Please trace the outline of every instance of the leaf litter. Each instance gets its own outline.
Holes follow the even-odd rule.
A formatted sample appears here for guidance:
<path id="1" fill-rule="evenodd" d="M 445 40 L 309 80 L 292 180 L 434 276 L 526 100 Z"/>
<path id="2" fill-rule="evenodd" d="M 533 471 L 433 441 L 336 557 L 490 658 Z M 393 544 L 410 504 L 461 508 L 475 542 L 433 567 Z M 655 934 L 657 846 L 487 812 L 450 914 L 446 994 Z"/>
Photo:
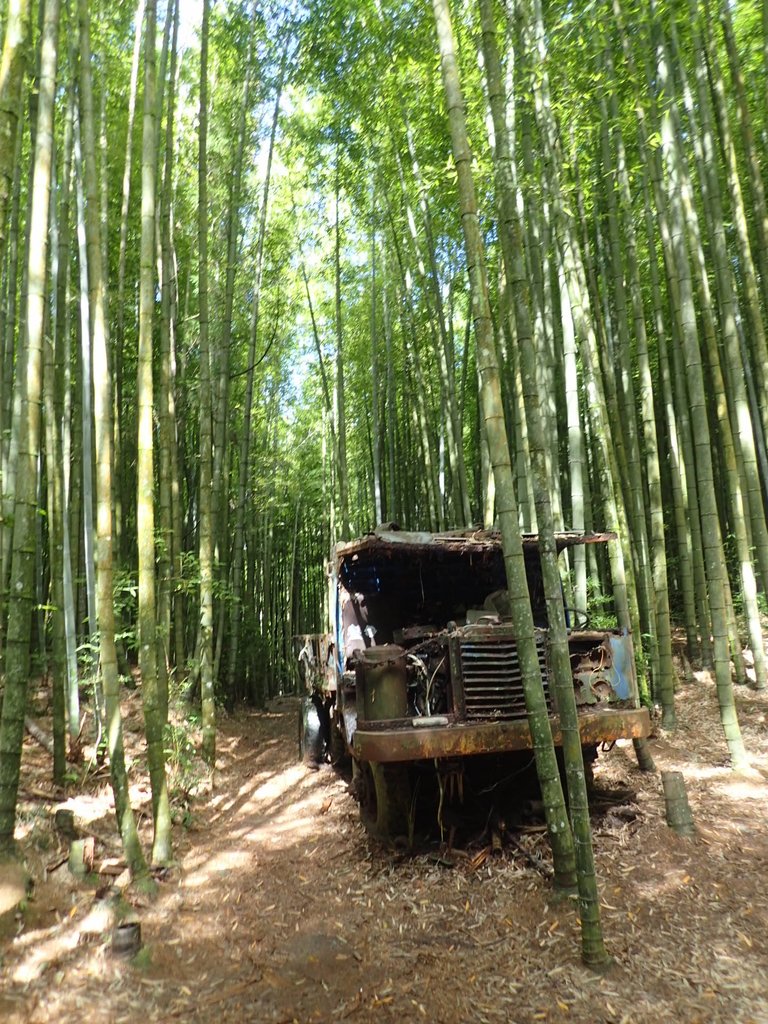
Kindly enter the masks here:
<path id="1" fill-rule="evenodd" d="M 42 754 L 27 741 L 24 768 L 30 794 L 21 808 L 30 825 L 23 841 L 38 886 L 17 932 L 0 938 L 0 1019 L 9 1024 L 30 1024 L 95 1017 L 128 1024 L 183 1018 L 207 1024 L 353 1021 L 519 1024 L 540 1020 L 648 1024 L 670 1021 L 733 1024 L 768 1024 L 768 736 L 768 695 L 738 690 L 740 716 L 755 770 L 744 778 L 728 770 L 712 679 L 703 674 L 678 690 L 680 729 L 650 741 L 657 767 L 683 771 L 698 833 L 691 841 L 676 836 L 666 826 L 658 776 L 639 773 L 630 744 L 619 744 L 597 761 L 593 822 L 604 929 L 613 964 L 606 976 L 593 975 L 580 962 L 576 903 L 556 899 L 550 886 L 551 860 L 541 827 L 507 832 L 502 843 L 487 842 L 465 850 L 428 850 L 409 857 L 377 845 L 363 831 L 345 781 L 330 768 L 297 772 L 293 713 L 242 713 L 223 720 L 215 785 L 192 802 L 195 830 L 175 830 L 176 865 L 159 883 L 160 895 L 151 905 L 130 890 L 110 830 L 109 794 L 102 791 L 90 829 L 95 838 L 94 868 L 141 920 L 145 956 L 133 964 L 110 955 L 108 934 L 80 934 L 96 899 L 93 890 L 70 877 L 49 820 L 61 796 L 53 793 L 47 818 Z"/>

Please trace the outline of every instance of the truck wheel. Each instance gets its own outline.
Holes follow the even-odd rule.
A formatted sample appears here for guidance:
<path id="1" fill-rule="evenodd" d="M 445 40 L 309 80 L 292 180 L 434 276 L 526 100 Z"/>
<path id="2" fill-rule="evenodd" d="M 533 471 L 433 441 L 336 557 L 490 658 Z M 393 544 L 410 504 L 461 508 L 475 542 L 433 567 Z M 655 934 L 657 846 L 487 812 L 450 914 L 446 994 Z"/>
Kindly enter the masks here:
<path id="1" fill-rule="evenodd" d="M 593 744 L 591 745 L 582 746 L 582 752 L 584 764 L 585 779 L 588 790 L 592 790 L 595 784 L 594 767 L 598 756 L 597 745 Z"/>
<path id="2" fill-rule="evenodd" d="M 317 708 L 312 698 L 307 696 L 302 699 L 299 714 L 298 730 L 299 734 L 299 751 L 300 759 L 310 767 L 316 767 L 323 763 L 325 744 L 321 719 Z"/>
<path id="3" fill-rule="evenodd" d="M 349 753 L 346 738 L 335 715 L 330 718 L 329 727 L 329 753 L 331 764 L 335 766 L 343 765 L 349 758 Z"/>
<path id="4" fill-rule="evenodd" d="M 362 822 L 367 831 L 376 838 L 390 843 L 399 837 L 410 837 L 411 795 L 410 779 L 407 766 L 402 764 L 365 763 L 361 765 L 362 780 L 360 805 Z"/>

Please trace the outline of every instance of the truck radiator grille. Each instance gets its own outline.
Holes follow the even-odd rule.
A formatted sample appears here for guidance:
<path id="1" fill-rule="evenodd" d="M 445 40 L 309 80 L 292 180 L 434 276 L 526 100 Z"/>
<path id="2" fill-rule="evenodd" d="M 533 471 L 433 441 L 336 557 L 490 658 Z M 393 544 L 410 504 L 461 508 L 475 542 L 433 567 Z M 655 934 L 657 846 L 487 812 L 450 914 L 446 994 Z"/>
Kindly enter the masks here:
<path id="1" fill-rule="evenodd" d="M 463 638 L 459 645 L 463 682 L 466 719 L 471 720 L 504 719 L 524 718 L 526 714 L 521 668 L 519 664 L 516 644 L 511 639 Z M 552 711 L 551 696 L 549 690 L 544 639 L 537 636 L 537 647 L 548 710 Z"/>

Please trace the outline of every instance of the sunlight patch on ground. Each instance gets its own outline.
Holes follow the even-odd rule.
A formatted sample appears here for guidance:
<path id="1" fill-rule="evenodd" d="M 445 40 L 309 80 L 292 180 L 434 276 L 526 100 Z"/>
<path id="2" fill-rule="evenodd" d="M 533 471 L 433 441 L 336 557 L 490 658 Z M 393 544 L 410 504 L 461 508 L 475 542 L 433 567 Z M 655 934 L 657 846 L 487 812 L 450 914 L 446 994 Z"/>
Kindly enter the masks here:
<path id="1" fill-rule="evenodd" d="M 114 821 L 114 797 L 111 785 L 107 780 L 95 793 L 79 793 L 75 794 L 65 801 L 57 805 L 57 809 L 67 809 L 72 810 L 79 826 L 87 830 L 103 819 L 107 819 L 111 827 Z M 130 802 L 134 812 L 149 802 L 150 796 L 148 786 L 144 780 L 140 780 L 131 784 L 129 791 Z"/>
<path id="2" fill-rule="evenodd" d="M 690 874 L 682 869 L 668 870 L 664 876 L 660 876 L 651 880 L 635 882 L 632 889 L 636 894 L 645 898 L 652 904 L 656 900 L 662 897 L 671 895 L 689 886 L 694 880 Z"/>
<path id="3" fill-rule="evenodd" d="M 254 855 L 254 847 L 267 847 L 271 850 L 286 848 L 296 844 L 297 840 L 311 836 L 317 830 L 317 818 L 321 811 L 322 797 L 312 789 L 306 793 L 305 788 L 315 776 L 308 776 L 305 766 L 297 764 L 276 773 L 262 773 L 241 786 L 236 797 L 229 792 L 226 796 L 228 806 L 235 804 L 238 796 L 246 798 L 237 813 L 249 817 L 260 811 L 259 804 L 263 804 L 263 810 L 255 825 L 241 835 L 241 843 L 247 845 L 219 853 L 211 858 L 192 858 L 187 861 L 184 885 L 189 888 L 204 887 L 214 875 L 245 868 Z M 257 789 L 249 789 L 255 784 Z"/>
<path id="4" fill-rule="evenodd" d="M 44 932 L 35 929 L 17 940 L 17 948 L 33 944 L 27 955 L 22 958 L 12 973 L 13 980 L 20 984 L 28 984 L 39 978 L 49 967 L 73 951 L 85 940 L 100 936 L 110 930 L 114 922 L 114 917 L 107 906 L 93 906 L 82 919 L 75 924 L 69 917 L 49 930 L 48 938 L 43 938 Z M 100 949 L 83 958 L 77 969 L 97 979 L 103 973 L 103 965 L 100 961 Z"/>
<path id="5" fill-rule="evenodd" d="M 694 781 L 702 782 L 732 778 L 733 773 L 729 766 L 717 765 L 694 765 L 687 761 L 670 762 L 663 767 L 669 770 L 682 772 L 687 782 Z"/>
<path id="6" fill-rule="evenodd" d="M 80 937 L 78 929 L 63 933 L 56 933 L 50 938 L 44 941 L 38 941 L 34 950 L 17 965 L 12 975 L 14 981 L 21 984 L 27 984 L 37 979 L 49 965 L 53 961 L 72 951 L 78 945 Z"/>
<path id="7" fill-rule="evenodd" d="M 297 795 L 288 805 L 274 815 L 266 816 L 245 834 L 244 838 L 247 842 L 258 845 L 268 844 L 271 848 L 288 846 L 301 836 L 305 836 L 314 829 L 320 808 L 318 795 L 311 794 L 301 797 Z M 292 769 L 285 774 L 294 775 Z M 283 791 L 282 782 L 279 787 Z"/>
<path id="8" fill-rule="evenodd" d="M 291 848 L 300 840 L 311 839 L 318 829 L 317 809 L 308 805 L 302 814 L 299 806 L 295 805 L 289 812 L 264 822 L 251 829 L 240 838 L 250 849 L 238 848 L 212 857 L 201 856 L 187 861 L 183 886 L 189 889 L 204 888 L 214 876 L 247 868 L 255 856 L 252 847 L 267 848 L 271 851 Z"/>
<path id="9" fill-rule="evenodd" d="M 245 869 L 251 861 L 251 852 L 240 849 L 228 849 L 214 856 L 206 858 L 202 866 L 186 875 L 184 882 L 184 888 L 197 888 L 206 884 L 213 875 L 232 872 Z"/>
<path id="10" fill-rule="evenodd" d="M 96 794 L 77 794 L 71 797 L 64 803 L 57 805 L 62 809 L 72 810 L 78 820 L 84 825 L 89 825 L 102 818 L 113 810 L 114 804 L 113 794 L 110 785 L 105 785 Z M 131 798 L 134 808 L 137 802 L 137 792 L 131 791 Z"/>
<path id="11" fill-rule="evenodd" d="M 21 865 L 11 862 L 0 865 L 0 917 L 15 908 L 26 898 L 28 876 Z"/>
<path id="12" fill-rule="evenodd" d="M 248 841 L 257 844 L 267 844 L 272 848 L 282 848 L 295 842 L 298 833 L 307 838 L 316 827 L 316 810 L 315 812 L 299 817 L 293 814 L 288 819 L 284 818 L 268 822 L 251 830 L 246 837 Z"/>
<path id="13" fill-rule="evenodd" d="M 230 791 L 220 794 L 212 799 L 211 806 L 220 811 L 226 811 L 233 808 L 238 804 L 238 800 L 245 800 L 244 808 L 252 801 L 274 801 L 281 797 L 290 789 L 297 786 L 305 772 L 305 768 L 299 763 L 278 773 L 270 772 L 261 772 L 247 779 L 236 792 Z M 254 784 L 257 788 L 253 789 Z"/>
<path id="14" fill-rule="evenodd" d="M 743 800 L 759 801 L 765 805 L 768 801 L 768 781 L 760 769 L 763 768 L 763 758 L 753 757 L 749 766 L 736 773 L 729 765 L 695 765 L 685 761 L 671 762 L 665 767 L 682 772 L 687 782 L 713 783 L 713 791 L 721 796 L 738 803 Z"/>
<path id="15" fill-rule="evenodd" d="M 252 798 L 258 800 L 272 800 L 281 796 L 290 788 L 297 785 L 306 772 L 305 766 L 298 764 L 287 769 L 278 775 L 271 777 L 252 794 Z"/>
<path id="16" fill-rule="evenodd" d="M 746 800 L 759 801 L 763 807 L 768 806 L 768 788 L 762 779 L 755 781 L 737 777 L 730 781 L 725 781 L 718 786 L 718 791 L 724 796 L 738 803 Z"/>

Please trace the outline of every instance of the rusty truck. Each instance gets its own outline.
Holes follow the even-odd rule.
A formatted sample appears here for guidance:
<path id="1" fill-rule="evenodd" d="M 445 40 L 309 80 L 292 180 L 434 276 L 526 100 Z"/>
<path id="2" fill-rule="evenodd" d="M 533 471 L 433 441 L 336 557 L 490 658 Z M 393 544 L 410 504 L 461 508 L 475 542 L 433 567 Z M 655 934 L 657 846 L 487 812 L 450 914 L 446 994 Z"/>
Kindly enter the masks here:
<path id="1" fill-rule="evenodd" d="M 335 545 L 328 568 L 330 626 L 327 633 L 302 638 L 304 699 L 299 731 L 303 755 L 310 764 L 352 758 L 354 789 L 359 800 L 362 820 L 369 832 L 384 839 L 412 833 L 419 794 L 436 793 L 442 816 L 450 809 L 450 802 L 471 800 L 474 780 L 482 768 L 485 779 L 504 776 L 508 762 L 525 754 L 533 762 L 522 679 L 510 618 L 500 534 L 485 529 L 429 533 L 380 528 L 360 538 Z M 586 765 L 595 758 L 598 746 L 624 738 L 642 739 L 650 732 L 649 712 L 639 705 L 632 637 L 620 629 L 591 628 L 585 610 L 566 609 L 573 680 Z M 557 702 L 549 665 L 547 620 L 537 536 L 524 534 L 523 546 L 543 682 L 555 744 L 560 740 Z M 614 535 L 561 532 L 556 538 L 559 553 L 578 545 L 611 541 Z"/>

